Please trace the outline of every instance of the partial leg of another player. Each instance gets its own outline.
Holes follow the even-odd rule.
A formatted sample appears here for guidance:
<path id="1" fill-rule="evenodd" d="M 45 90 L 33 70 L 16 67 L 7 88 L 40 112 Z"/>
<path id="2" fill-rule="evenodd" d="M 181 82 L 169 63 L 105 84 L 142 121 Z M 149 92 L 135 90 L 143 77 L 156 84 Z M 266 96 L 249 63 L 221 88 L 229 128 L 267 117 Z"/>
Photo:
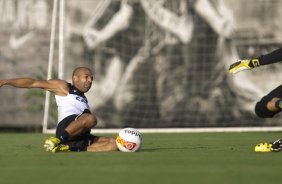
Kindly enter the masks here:
<path id="1" fill-rule="evenodd" d="M 279 86 L 271 91 L 270 93 L 265 96 L 257 103 L 255 107 L 255 111 L 258 117 L 263 118 L 271 118 L 278 113 L 282 111 L 282 85 Z"/>
<path id="2" fill-rule="evenodd" d="M 282 85 L 280 85 L 265 96 L 256 104 L 255 111 L 258 116 L 262 118 L 271 118 L 275 116 L 276 114 L 281 112 L 282 110 Z M 277 152 L 282 150 L 282 139 L 279 139 L 275 141 L 270 143 L 263 142 L 255 146 L 255 151 L 258 152 Z"/>
<path id="3" fill-rule="evenodd" d="M 265 96 L 256 104 L 255 111 L 258 116 L 262 118 L 271 118 L 277 114 L 278 113 L 282 111 L 282 100 L 281 96 L 282 92 L 282 85 L 280 85 L 280 86 L 273 90 L 267 95 Z M 255 152 L 277 152 L 282 150 L 282 139 L 279 139 L 275 141 L 270 143 L 263 142 L 255 146 Z"/>
<path id="4" fill-rule="evenodd" d="M 278 152 L 282 150 L 282 139 L 279 139 L 271 143 L 265 143 L 267 142 L 261 143 L 255 146 L 255 152 Z"/>

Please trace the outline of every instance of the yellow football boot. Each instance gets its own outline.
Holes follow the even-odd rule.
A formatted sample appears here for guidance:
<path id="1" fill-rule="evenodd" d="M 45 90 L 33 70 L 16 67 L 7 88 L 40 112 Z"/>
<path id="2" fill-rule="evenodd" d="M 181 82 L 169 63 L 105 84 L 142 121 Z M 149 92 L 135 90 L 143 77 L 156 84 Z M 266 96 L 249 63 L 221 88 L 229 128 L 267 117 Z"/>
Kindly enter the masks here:
<path id="1" fill-rule="evenodd" d="M 255 146 L 255 152 L 272 152 L 272 144 L 268 143 L 261 143 Z"/>
<path id="2" fill-rule="evenodd" d="M 46 139 L 44 145 L 44 146 L 46 149 L 46 151 L 51 151 L 60 144 L 60 139 L 59 139 L 55 137 L 49 137 L 51 138 Z"/>
<path id="3" fill-rule="evenodd" d="M 58 152 L 69 152 L 70 150 L 68 145 L 61 144 L 55 147 L 51 150 L 53 153 Z"/>
<path id="4" fill-rule="evenodd" d="M 282 139 L 279 139 L 271 143 L 261 143 L 255 146 L 255 152 L 278 152 L 282 150 Z"/>

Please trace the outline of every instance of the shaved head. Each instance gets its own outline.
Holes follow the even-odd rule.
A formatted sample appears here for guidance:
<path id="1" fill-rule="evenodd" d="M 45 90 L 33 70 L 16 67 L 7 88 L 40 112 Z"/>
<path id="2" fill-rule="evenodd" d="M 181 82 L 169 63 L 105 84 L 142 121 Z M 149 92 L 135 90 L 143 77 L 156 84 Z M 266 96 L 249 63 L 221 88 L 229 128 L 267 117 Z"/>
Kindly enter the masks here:
<path id="1" fill-rule="evenodd" d="M 77 67 L 73 72 L 72 76 L 77 76 L 81 74 L 83 72 L 87 71 L 91 73 L 92 75 L 92 70 L 90 68 L 84 67 Z"/>

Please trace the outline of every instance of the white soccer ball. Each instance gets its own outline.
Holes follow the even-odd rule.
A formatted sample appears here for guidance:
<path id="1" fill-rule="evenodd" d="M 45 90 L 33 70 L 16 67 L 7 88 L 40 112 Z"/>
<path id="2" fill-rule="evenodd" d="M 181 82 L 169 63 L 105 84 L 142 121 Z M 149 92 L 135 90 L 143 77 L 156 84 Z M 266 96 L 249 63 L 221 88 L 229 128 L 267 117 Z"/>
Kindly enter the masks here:
<path id="1" fill-rule="evenodd" d="M 140 150 L 142 143 L 142 136 L 140 132 L 136 129 L 132 128 L 124 128 L 126 129 L 122 129 L 118 134 L 116 138 L 116 144 L 119 150 L 123 152 L 135 152 L 139 150 Z"/>

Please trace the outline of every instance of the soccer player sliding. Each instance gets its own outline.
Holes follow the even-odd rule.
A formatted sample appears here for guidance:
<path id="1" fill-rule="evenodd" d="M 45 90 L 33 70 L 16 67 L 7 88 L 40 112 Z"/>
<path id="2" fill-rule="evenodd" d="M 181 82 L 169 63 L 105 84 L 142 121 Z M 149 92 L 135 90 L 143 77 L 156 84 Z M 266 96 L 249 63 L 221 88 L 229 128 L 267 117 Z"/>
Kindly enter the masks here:
<path id="1" fill-rule="evenodd" d="M 100 152 L 113 151 L 118 150 L 114 138 L 90 135 L 91 128 L 95 127 L 97 123 L 97 120 L 95 115 L 91 113 L 85 93 L 88 92 L 92 85 L 93 77 L 92 70 L 85 67 L 78 67 L 73 71 L 72 80 L 72 84 L 69 83 L 63 80 L 56 79 L 44 80 L 38 80 L 30 78 L 21 78 L 0 80 L 0 86 L 8 85 L 19 88 L 37 88 L 49 91 L 54 94 L 58 108 L 59 123 L 56 129 L 56 137 L 52 137 L 46 140 L 44 146 L 47 151 L 55 152 L 78 151 Z"/>
<path id="2" fill-rule="evenodd" d="M 265 96 L 261 98 L 261 100 L 256 104 L 255 108 L 255 112 L 259 118 L 271 118 L 278 113 L 282 111 L 282 85 L 280 85 Z M 264 65 L 272 64 L 278 62 L 282 61 L 282 48 L 277 49 L 265 55 L 262 55 L 257 58 L 253 59 L 244 59 L 234 63 L 230 65 L 229 72 L 233 74 L 235 74 L 241 71 L 248 70 Z M 271 143 L 261 143 L 255 146 L 255 151 L 258 152 L 274 152 L 281 151 L 282 149 L 282 139 L 279 139 Z"/>

